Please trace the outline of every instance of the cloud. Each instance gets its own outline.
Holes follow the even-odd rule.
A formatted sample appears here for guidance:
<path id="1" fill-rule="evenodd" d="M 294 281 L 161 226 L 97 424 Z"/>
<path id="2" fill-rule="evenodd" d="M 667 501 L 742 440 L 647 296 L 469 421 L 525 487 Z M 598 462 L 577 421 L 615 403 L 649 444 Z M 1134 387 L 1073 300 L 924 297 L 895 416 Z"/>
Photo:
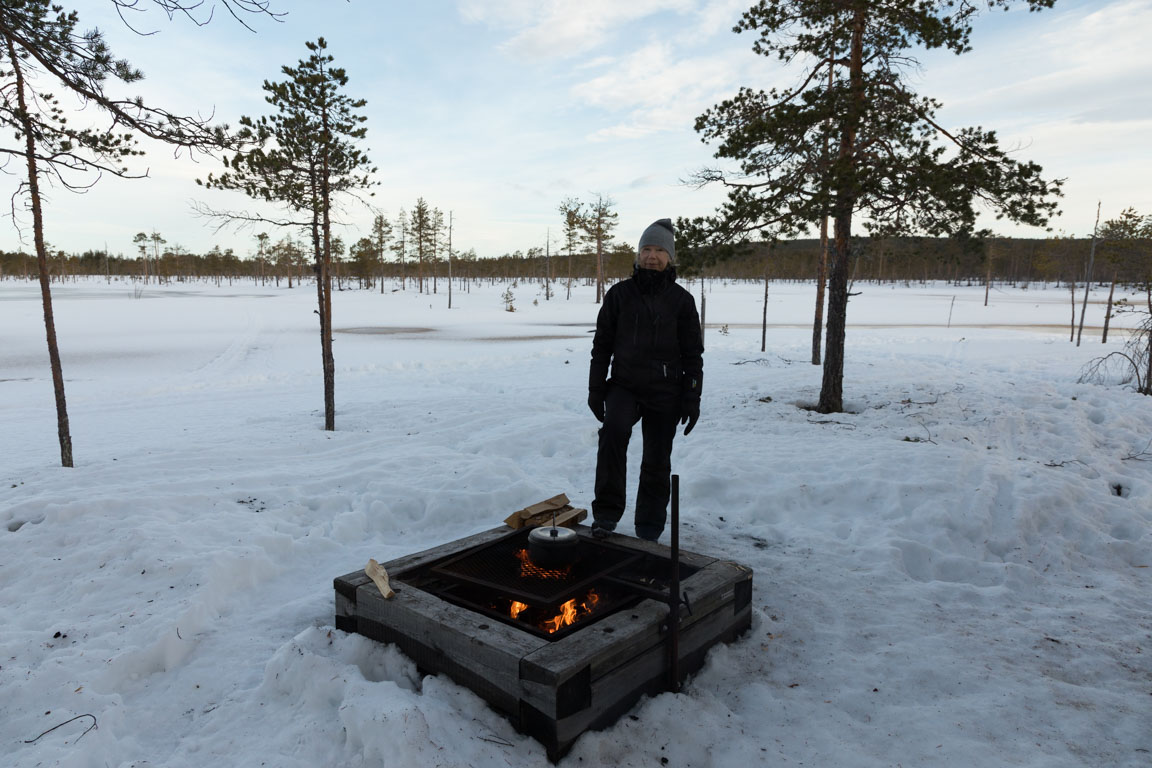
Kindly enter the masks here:
<path id="1" fill-rule="evenodd" d="M 602 123 L 611 123 L 589 135 L 595 141 L 642 138 L 657 133 L 690 129 L 696 116 L 717 101 L 732 95 L 740 85 L 764 85 L 764 73 L 758 70 L 751 81 L 741 82 L 751 69 L 764 70 L 764 59 L 751 53 L 748 45 L 732 44 L 731 29 L 747 6 L 748 0 L 519 0 L 498 4 L 476 0 L 458 0 L 459 13 L 466 22 L 485 25 L 508 35 L 498 48 L 517 57 L 533 59 L 577 59 L 565 70 L 566 79 L 585 78 L 569 89 L 574 104 L 600 112 Z"/>
<path id="2" fill-rule="evenodd" d="M 729 6 L 733 0 L 713 0 L 703 3 L 699 0 L 548 0 L 533 2 L 518 0 L 497 4 L 474 0 L 459 0 L 459 12 L 465 21 L 514 32 L 501 48 L 514 55 L 532 59 L 569 58 L 584 54 L 605 44 L 615 37 L 631 32 L 644 35 L 644 28 L 628 29 L 629 25 L 659 14 L 699 14 L 713 26 L 713 6 Z M 699 34 L 699 23 L 682 26 Z"/>
<path id="3" fill-rule="evenodd" d="M 592 133 L 592 140 L 635 139 L 666 131 L 682 131 L 691 127 L 696 117 L 719 100 L 734 95 L 740 85 L 765 86 L 768 75 L 763 60 L 741 49 L 731 48 L 719 53 L 677 58 L 678 51 L 671 43 L 651 43 L 623 59 L 616 65 L 596 77 L 573 86 L 570 93 L 577 102 L 608 112 L 625 112 L 623 120 Z"/>
<path id="4" fill-rule="evenodd" d="M 1082 123 L 1099 123 L 1104 122 L 1111 123 L 1152 120 L 1152 101 L 1127 97 L 1117 97 L 1098 106 L 1079 112 L 1072 117 L 1073 122 Z"/>
<path id="5" fill-rule="evenodd" d="M 1125 120 L 1147 115 L 1147 75 L 1152 69 L 1152 47 L 1148 47 L 1146 30 L 1152 28 L 1152 4 L 1144 2 L 1112 2 L 1089 13 L 1082 10 L 1057 15 L 1041 27 L 1041 17 L 1027 13 L 1013 23 L 977 31 L 975 51 L 960 58 L 933 54 L 925 81 L 931 85 L 924 92 L 941 98 L 947 111 L 964 123 L 986 121 L 989 115 L 1026 115 L 1051 119 L 1071 114 L 1102 116 L 1114 106 Z M 988 22 L 1003 18 L 998 14 Z"/>
<path id="6" fill-rule="evenodd" d="M 667 12 L 684 13 L 692 10 L 695 3 L 691 0 L 631 0 L 624 2 L 617 0 L 556 0 L 548 4 L 548 10 L 538 23 L 520 32 L 507 43 L 508 49 L 518 54 L 531 57 L 556 56 L 575 56 L 596 48 L 606 40 L 610 31 L 653 15 Z"/>
<path id="7" fill-rule="evenodd" d="M 523 26 L 526 19 L 532 19 L 543 4 L 534 0 L 502 0 L 498 3 L 494 3 L 489 0 L 458 0 L 458 11 L 462 19 L 467 23 L 482 24 L 492 27 L 507 29 Z"/>
<path id="8" fill-rule="evenodd" d="M 687 41 L 697 40 L 703 37 L 710 37 L 720 33 L 729 34 L 744 12 L 748 10 L 750 4 L 749 0 L 710 0 L 694 11 L 695 19 L 689 28 L 684 31 L 683 39 Z"/>

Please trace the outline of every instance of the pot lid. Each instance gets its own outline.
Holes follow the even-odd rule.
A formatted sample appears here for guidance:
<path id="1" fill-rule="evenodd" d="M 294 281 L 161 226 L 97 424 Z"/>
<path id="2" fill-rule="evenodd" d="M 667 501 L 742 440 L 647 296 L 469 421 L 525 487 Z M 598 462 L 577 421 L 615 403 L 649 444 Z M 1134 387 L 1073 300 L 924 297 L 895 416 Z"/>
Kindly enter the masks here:
<path id="1" fill-rule="evenodd" d="M 575 544 L 578 539 L 577 532 L 567 527 L 542 526 L 533 529 L 529 534 L 529 539 L 531 543 L 547 546 L 569 546 Z"/>

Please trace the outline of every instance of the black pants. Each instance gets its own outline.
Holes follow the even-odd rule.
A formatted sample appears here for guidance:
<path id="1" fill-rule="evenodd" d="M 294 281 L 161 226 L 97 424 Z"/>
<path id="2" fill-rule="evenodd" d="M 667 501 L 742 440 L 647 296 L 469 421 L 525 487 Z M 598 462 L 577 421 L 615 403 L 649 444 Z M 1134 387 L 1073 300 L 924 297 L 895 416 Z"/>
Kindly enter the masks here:
<path id="1" fill-rule="evenodd" d="M 610 386 L 607 394 L 604 423 L 600 430 L 595 485 L 595 498 L 592 504 L 594 526 L 614 530 L 626 507 L 627 451 L 633 428 L 638 420 L 642 423 L 643 450 L 636 504 L 635 523 L 637 537 L 653 540 L 658 539 L 665 526 L 670 493 L 671 453 L 679 417 L 679 413 L 655 411 L 642 405 L 632 393 L 623 388 Z"/>

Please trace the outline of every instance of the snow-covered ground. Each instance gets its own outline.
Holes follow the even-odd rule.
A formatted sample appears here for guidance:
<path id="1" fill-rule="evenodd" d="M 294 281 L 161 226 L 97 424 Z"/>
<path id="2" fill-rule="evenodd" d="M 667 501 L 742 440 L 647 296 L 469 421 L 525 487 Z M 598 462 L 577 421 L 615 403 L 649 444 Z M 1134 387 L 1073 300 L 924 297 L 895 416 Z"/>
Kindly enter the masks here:
<path id="1" fill-rule="evenodd" d="M 335 295 L 337 432 L 324 433 L 314 288 L 108 285 L 95 279 L 54 290 L 76 463 L 60 469 L 53 400 L 36 285 L 0 281 L 0 765 L 31 766 L 540 766 L 545 752 L 468 691 L 443 678 L 423 678 L 398 650 L 334 630 L 332 577 L 489 528 L 523 506 L 565 491 L 577 506 L 590 505 L 597 425 L 584 404 L 591 329 L 596 311 L 590 287 L 546 302 L 535 284 L 514 287 L 516 313 L 503 312 L 501 284 L 445 295 L 348 291 Z M 732 645 L 717 647 L 681 693 L 649 697 L 611 728 L 583 736 L 562 764 L 641 766 L 1149 766 L 1152 754 L 1152 400 L 1123 388 L 1076 384 L 1082 363 L 1124 342 L 1118 331 L 1104 347 L 1095 328 L 1079 348 L 1068 343 L 1069 298 L 1062 289 L 997 289 L 984 308 L 982 288 L 854 286 L 845 370 L 846 414 L 819 415 L 799 407 L 816 401 L 822 369 L 809 365 L 813 286 L 771 284 L 767 352 L 760 353 L 761 285 L 708 284 L 704 414 L 692 436 L 677 438 L 673 468 L 682 476 L 683 547 L 737 560 L 755 569 L 753 629 Z M 1091 305 L 1087 324 L 1100 326 L 1104 308 Z M 640 440 L 630 456 L 634 483 Z"/>

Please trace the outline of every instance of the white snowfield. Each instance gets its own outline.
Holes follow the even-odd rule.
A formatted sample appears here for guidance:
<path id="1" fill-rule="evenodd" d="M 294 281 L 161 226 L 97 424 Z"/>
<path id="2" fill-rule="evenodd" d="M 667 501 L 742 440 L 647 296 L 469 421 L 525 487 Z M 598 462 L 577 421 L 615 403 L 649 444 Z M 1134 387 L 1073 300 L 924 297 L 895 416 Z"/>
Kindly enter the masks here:
<path id="1" fill-rule="evenodd" d="M 77 467 L 61 469 L 38 286 L 5 280 L 0 289 L 0 765 L 86 767 L 541 766 L 545 751 L 465 689 L 442 677 L 419 678 L 414 664 L 393 648 L 333 629 L 333 577 L 493 527 L 512 511 L 564 491 L 583 508 L 591 503 L 598 426 L 584 404 L 595 294 L 583 284 L 546 302 L 538 283 L 513 287 L 515 313 L 504 312 L 502 283 L 454 290 L 452 311 L 445 293 L 342 291 L 334 296 L 337 432 L 325 433 L 315 286 L 134 285 L 93 279 L 53 287 Z M 1075 383 L 1084 362 L 1124 345 L 1119 328 L 1101 345 L 1104 290 L 1094 289 L 1082 346 L 1068 343 L 1068 289 L 997 287 L 987 308 L 982 287 L 854 285 L 844 380 L 846 413 L 822 415 L 801 408 L 817 400 L 822 370 L 810 364 L 813 285 L 771 283 L 766 353 L 759 352 L 762 285 L 708 283 L 704 394 L 700 424 L 676 442 L 673 463 L 681 478 L 682 547 L 743 562 L 755 571 L 752 629 L 734 644 L 717 647 L 681 693 L 647 697 L 613 727 L 581 737 L 563 766 L 1086 767 L 1152 765 L 1152 400 L 1122 386 Z M 630 456 L 630 488 L 635 488 L 640 442 L 637 429 Z"/>

